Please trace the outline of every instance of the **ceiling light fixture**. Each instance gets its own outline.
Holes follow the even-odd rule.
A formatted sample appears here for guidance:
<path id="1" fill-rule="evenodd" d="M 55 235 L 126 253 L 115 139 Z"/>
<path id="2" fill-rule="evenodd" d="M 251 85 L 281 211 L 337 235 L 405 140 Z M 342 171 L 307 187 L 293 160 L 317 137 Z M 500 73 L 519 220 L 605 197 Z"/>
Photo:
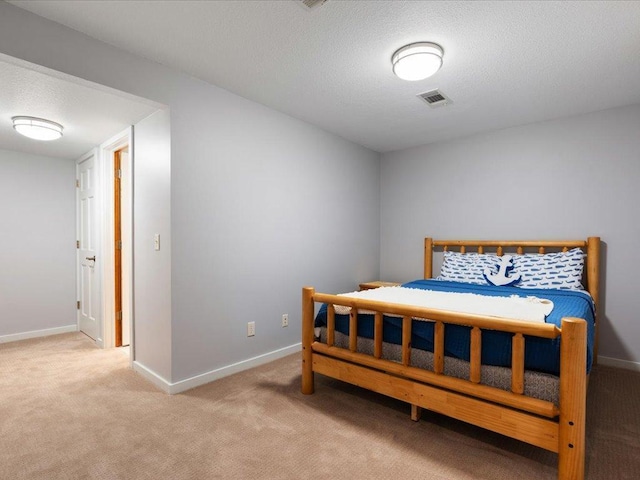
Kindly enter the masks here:
<path id="1" fill-rule="evenodd" d="M 49 141 L 58 139 L 62 137 L 63 126 L 57 123 L 44 119 L 26 116 L 17 116 L 12 118 L 14 129 L 19 133 L 29 138 L 44 141 Z"/>
<path id="2" fill-rule="evenodd" d="M 437 44 L 429 42 L 419 42 L 404 46 L 396 51 L 393 55 L 391 59 L 395 75 L 402 79 L 410 81 L 422 80 L 431 76 L 437 72 L 442 65 L 442 60 L 444 52 L 441 46 Z"/>

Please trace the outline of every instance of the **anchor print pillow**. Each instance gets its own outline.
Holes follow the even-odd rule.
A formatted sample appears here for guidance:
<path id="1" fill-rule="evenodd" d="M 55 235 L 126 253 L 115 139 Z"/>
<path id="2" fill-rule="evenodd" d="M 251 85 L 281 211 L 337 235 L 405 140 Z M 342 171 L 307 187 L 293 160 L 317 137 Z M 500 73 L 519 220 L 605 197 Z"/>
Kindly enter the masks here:
<path id="1" fill-rule="evenodd" d="M 483 275 L 488 284 L 496 286 L 518 286 L 521 279 L 521 274 L 518 272 L 514 272 L 515 267 L 514 266 L 513 256 L 509 255 L 504 255 L 499 258 L 500 262 L 497 273 L 493 272 L 488 268 L 485 268 Z"/>
<path id="2" fill-rule="evenodd" d="M 487 268 L 491 274 L 497 273 L 500 260 L 496 255 L 489 254 L 467 253 L 464 254 L 445 250 L 443 263 L 437 280 L 443 280 L 484 285 L 488 284 L 483 274 Z"/>
<path id="3" fill-rule="evenodd" d="M 566 252 L 562 252 L 546 254 L 534 254 L 514 255 L 513 260 L 514 267 L 513 272 L 517 272 L 521 277 L 516 286 L 523 288 L 556 289 L 563 289 L 584 290 L 582 282 L 585 255 L 580 248 L 575 248 Z"/>

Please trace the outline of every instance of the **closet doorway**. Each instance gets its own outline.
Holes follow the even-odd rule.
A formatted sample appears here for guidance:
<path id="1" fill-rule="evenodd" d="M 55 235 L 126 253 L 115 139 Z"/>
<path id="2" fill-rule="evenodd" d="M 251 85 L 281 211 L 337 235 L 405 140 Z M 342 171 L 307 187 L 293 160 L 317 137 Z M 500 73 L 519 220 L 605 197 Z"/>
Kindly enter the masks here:
<path id="1" fill-rule="evenodd" d="M 130 189 L 130 160 L 129 149 L 128 145 L 123 148 L 114 152 L 114 290 L 115 330 L 114 347 L 130 346 L 130 311 L 123 306 L 130 303 L 130 286 L 127 280 L 129 276 L 127 270 L 131 259 L 127 257 L 128 249 L 123 248 L 124 244 L 123 239 L 130 238 L 127 226 L 131 224 L 131 212 L 127 207 L 130 203 L 128 196 Z"/>
<path id="2" fill-rule="evenodd" d="M 134 360 L 133 343 L 133 297 L 132 293 L 133 285 L 133 160 L 132 150 L 133 140 L 133 126 L 103 144 L 100 148 L 104 164 L 105 184 L 112 187 L 105 189 L 104 208 L 105 241 L 104 296 L 104 348 L 130 346 L 130 360 Z"/>

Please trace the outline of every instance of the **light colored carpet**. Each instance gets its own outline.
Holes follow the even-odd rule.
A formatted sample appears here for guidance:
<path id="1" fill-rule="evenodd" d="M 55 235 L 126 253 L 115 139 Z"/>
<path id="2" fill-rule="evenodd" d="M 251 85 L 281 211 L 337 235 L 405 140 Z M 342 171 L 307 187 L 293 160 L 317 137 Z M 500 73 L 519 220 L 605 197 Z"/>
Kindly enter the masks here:
<path id="1" fill-rule="evenodd" d="M 315 395 L 305 396 L 299 393 L 300 363 L 298 354 L 172 397 L 164 394 L 128 368 L 128 357 L 118 350 L 100 350 L 82 334 L 67 334 L 0 345 L 0 479 L 338 479 L 556 479 L 556 455 L 426 411 L 419 423 L 410 422 L 408 405 L 317 375 Z M 606 367 L 597 367 L 590 378 L 588 405 L 587 479 L 636 479 L 640 470 L 640 374 Z"/>

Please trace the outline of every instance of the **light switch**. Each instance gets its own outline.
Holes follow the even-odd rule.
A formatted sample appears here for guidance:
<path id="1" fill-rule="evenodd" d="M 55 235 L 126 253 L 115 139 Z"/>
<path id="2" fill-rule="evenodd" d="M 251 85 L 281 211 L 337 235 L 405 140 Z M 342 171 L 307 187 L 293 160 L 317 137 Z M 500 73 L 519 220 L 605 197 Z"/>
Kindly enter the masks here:
<path id="1" fill-rule="evenodd" d="M 156 251 L 159 251 L 160 249 L 160 234 L 155 234 L 154 237 L 154 247 Z"/>

